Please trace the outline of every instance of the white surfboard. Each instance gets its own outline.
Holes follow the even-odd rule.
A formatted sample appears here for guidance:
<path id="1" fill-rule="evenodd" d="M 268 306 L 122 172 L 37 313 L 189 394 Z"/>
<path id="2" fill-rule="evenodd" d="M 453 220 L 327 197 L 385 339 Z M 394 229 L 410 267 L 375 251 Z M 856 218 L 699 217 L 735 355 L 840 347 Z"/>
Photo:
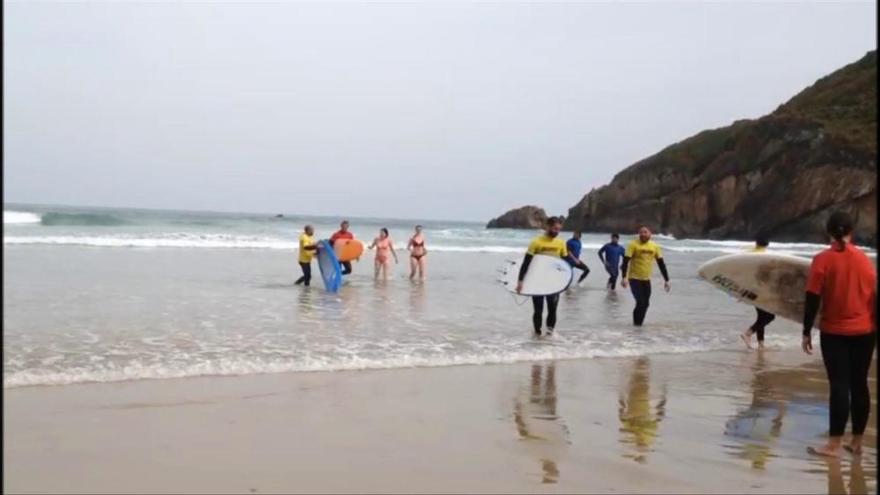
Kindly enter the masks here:
<path id="1" fill-rule="evenodd" d="M 742 302 L 762 309 L 776 315 L 799 323 L 803 321 L 805 298 L 805 288 L 811 262 L 809 259 L 788 255 L 763 252 L 735 254 L 724 256 L 708 261 L 698 269 L 699 275 L 715 287 Z"/>
<path id="2" fill-rule="evenodd" d="M 559 257 L 538 254 L 533 257 L 523 281 L 523 289 L 520 295 L 532 296 L 551 295 L 563 292 L 572 283 L 573 271 L 569 264 Z M 515 261 L 509 261 L 503 272 L 501 280 L 507 290 L 515 293 L 522 259 Z"/>

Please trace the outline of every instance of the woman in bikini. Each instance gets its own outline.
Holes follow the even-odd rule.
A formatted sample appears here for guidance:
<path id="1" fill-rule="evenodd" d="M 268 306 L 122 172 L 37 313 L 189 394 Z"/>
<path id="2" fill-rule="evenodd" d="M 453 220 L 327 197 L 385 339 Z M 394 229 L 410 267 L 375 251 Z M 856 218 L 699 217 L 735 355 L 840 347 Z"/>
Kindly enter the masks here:
<path id="1" fill-rule="evenodd" d="M 374 239 L 369 249 L 376 248 L 374 278 L 378 280 L 380 269 L 383 276 L 383 280 L 387 280 L 388 276 L 388 269 L 391 264 L 392 255 L 396 264 L 398 259 L 391 239 L 387 228 L 381 228 L 379 236 Z"/>
<path id="2" fill-rule="evenodd" d="M 415 278 L 417 269 L 421 280 L 425 280 L 425 266 L 426 262 L 425 257 L 427 253 L 425 245 L 425 239 L 423 234 L 421 225 L 415 225 L 415 233 L 410 239 L 407 248 L 410 252 L 410 265 L 411 269 L 410 278 L 411 280 Z"/>

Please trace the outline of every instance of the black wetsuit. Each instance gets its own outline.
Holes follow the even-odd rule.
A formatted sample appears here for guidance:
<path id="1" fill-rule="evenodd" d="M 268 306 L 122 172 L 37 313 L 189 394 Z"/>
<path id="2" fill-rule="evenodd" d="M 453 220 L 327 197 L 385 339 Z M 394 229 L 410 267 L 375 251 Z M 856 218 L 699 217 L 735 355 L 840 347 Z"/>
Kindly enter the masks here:
<path id="1" fill-rule="evenodd" d="M 302 270 L 303 274 L 295 283 L 295 285 L 302 284 L 307 287 L 310 285 L 311 275 L 311 263 L 298 262 Z"/>
<path id="2" fill-rule="evenodd" d="M 755 323 L 750 328 L 757 336 L 758 342 L 764 342 L 764 332 L 766 325 L 775 320 L 775 315 L 756 307 L 757 317 Z"/>
<path id="3" fill-rule="evenodd" d="M 557 316 L 557 310 L 559 299 L 559 294 L 544 296 L 532 296 L 533 308 L 534 308 L 533 317 L 533 324 L 535 335 L 541 335 L 541 329 L 543 309 L 546 300 L 548 312 L 546 322 L 549 332 L 555 328 Z M 526 254 L 520 269 L 518 281 L 523 280 L 533 257 L 531 254 Z"/>
<path id="4" fill-rule="evenodd" d="M 652 289 L 650 280 L 629 279 L 630 289 L 636 301 L 636 305 L 633 311 L 633 322 L 635 326 L 642 326 L 649 306 Z M 663 258 L 657 258 L 656 261 L 665 282 L 669 282 L 669 275 Z M 623 257 L 622 273 L 626 276 L 630 259 L 629 257 Z"/>

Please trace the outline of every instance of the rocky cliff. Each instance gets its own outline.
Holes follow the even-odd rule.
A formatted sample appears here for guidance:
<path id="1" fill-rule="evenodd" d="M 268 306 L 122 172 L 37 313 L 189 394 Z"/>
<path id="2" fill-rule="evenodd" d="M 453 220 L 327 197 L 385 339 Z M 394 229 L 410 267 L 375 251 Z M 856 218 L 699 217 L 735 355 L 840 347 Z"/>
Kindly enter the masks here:
<path id="1" fill-rule="evenodd" d="M 529 229 L 535 229 L 542 228 L 548 217 L 545 211 L 541 208 L 529 205 L 510 210 L 502 215 L 489 221 L 486 228 L 506 228 Z"/>
<path id="2" fill-rule="evenodd" d="M 567 230 L 634 232 L 641 224 L 678 237 L 705 238 L 751 239 L 759 231 L 778 241 L 824 242 L 824 222 L 831 211 L 842 209 L 850 212 L 856 218 L 858 242 L 874 244 L 876 240 L 876 178 L 877 66 L 876 51 L 871 51 L 860 60 L 821 79 L 770 114 L 755 120 L 738 121 L 727 127 L 702 132 L 639 162 L 618 173 L 608 185 L 592 190 L 570 209 L 565 225 Z"/>

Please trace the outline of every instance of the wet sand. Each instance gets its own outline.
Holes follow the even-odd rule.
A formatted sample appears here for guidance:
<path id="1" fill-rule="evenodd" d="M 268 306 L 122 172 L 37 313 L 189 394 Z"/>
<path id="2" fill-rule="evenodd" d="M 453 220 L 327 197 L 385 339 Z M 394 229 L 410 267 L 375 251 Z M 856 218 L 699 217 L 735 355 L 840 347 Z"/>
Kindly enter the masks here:
<path id="1" fill-rule="evenodd" d="M 50 492 L 209 492 L 242 493 L 303 492 L 463 492 L 790 493 L 867 493 L 876 490 L 876 431 L 872 417 L 865 454 L 860 462 L 847 457 L 836 463 L 810 457 L 805 446 L 821 442 L 827 431 L 826 383 L 820 360 L 793 350 L 735 351 L 642 357 L 378 371 L 298 373 L 5 389 L 4 490 L 13 493 Z"/>

